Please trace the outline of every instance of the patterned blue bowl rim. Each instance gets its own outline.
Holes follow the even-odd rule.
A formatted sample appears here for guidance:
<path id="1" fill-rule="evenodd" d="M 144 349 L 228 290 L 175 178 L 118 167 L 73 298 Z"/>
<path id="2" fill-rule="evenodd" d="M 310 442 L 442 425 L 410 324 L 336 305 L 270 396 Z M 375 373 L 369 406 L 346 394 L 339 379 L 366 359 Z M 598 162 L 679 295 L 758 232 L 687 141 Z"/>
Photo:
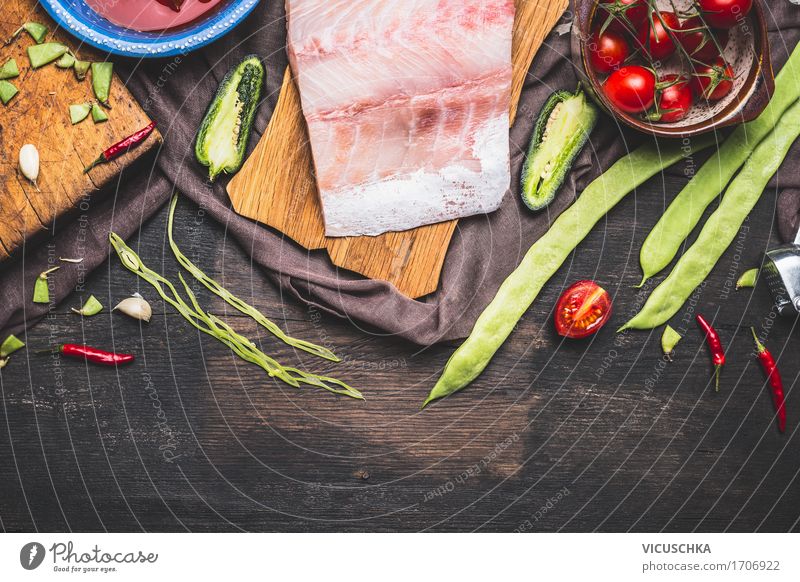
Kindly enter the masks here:
<path id="1" fill-rule="evenodd" d="M 57 23 L 61 27 L 79 39 L 103 51 L 123 56 L 145 58 L 159 58 L 188 53 L 213 42 L 228 33 L 243 20 L 255 7 L 260 0 L 231 0 L 207 19 L 197 24 L 170 31 L 155 33 L 143 33 L 126 29 L 104 21 L 105 30 L 100 30 L 89 23 L 84 13 L 75 7 L 76 3 L 82 5 L 84 11 L 91 11 L 82 0 L 40 0 L 41 4 Z"/>

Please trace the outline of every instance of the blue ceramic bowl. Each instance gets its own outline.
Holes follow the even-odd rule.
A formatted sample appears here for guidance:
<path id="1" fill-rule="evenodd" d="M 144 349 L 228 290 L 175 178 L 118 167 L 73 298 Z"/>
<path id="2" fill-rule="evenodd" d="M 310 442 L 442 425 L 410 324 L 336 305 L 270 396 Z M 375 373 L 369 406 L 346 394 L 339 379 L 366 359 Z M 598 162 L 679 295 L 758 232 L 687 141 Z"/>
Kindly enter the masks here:
<path id="1" fill-rule="evenodd" d="M 236 26 L 255 8 L 260 0 L 229 0 L 207 18 L 174 30 L 155 32 L 139 32 L 120 27 L 102 18 L 88 6 L 84 0 L 39 0 L 46 10 L 60 26 L 82 41 L 104 51 L 128 57 L 151 58 L 166 57 L 190 52 L 208 44 L 227 34 Z"/>

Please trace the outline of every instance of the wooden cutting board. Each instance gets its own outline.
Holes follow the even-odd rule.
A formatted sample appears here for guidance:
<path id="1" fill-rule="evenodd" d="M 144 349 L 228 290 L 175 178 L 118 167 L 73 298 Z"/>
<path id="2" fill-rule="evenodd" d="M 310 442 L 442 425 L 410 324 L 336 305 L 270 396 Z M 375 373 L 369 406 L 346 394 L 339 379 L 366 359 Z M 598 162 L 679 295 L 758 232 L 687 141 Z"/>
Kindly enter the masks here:
<path id="1" fill-rule="evenodd" d="M 391 282 L 401 293 L 413 298 L 424 296 L 436 290 L 447 250 L 457 222 L 453 221 L 421 227 L 413 230 L 370 237 L 325 238 L 322 212 L 313 172 L 312 156 L 298 91 L 287 68 L 277 106 L 269 125 L 254 151 L 241 170 L 229 183 L 227 191 L 237 213 L 274 227 L 308 249 L 326 249 L 335 265 L 361 274 L 367 277 Z M 569 0 L 516 0 L 517 12 L 513 40 L 512 125 L 523 85 L 534 56 L 547 35 L 566 9 Z"/>
<path id="2" fill-rule="evenodd" d="M 53 228 L 56 219 L 79 206 L 91 193 L 109 182 L 122 170 L 159 143 L 162 137 L 156 131 L 143 145 L 111 163 L 97 168 L 88 175 L 82 174 L 83 167 L 98 156 L 104 149 L 150 123 L 148 117 L 116 76 L 113 81 L 110 100 L 109 122 L 94 124 L 90 117 L 74 127 L 70 124 L 69 105 L 92 101 L 91 74 L 81 83 L 76 79 L 72 70 L 59 69 L 52 64 L 37 70 L 30 70 L 26 48 L 35 42 L 24 32 L 12 45 L 1 46 L 23 22 L 33 21 L 45 24 L 51 32 L 46 40 L 64 43 L 82 60 L 95 61 L 104 60 L 100 54 L 83 46 L 78 50 L 78 43 L 56 25 L 34 0 L 4 0 L 0 23 L 0 66 L 11 58 L 15 58 L 20 71 L 19 77 L 9 80 L 20 91 L 7 106 L 0 105 L 0 263 L 16 252 L 27 238 Z M 39 151 L 41 160 L 38 190 L 18 172 L 18 156 L 21 145 L 33 143 Z"/>

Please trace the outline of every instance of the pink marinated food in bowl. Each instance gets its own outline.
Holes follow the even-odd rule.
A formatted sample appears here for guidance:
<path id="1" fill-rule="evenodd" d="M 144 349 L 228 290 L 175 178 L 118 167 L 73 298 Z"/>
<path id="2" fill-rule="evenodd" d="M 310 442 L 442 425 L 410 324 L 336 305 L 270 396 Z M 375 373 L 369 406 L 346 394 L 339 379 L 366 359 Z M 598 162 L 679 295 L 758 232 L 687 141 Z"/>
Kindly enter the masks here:
<path id="1" fill-rule="evenodd" d="M 146 0 L 133 2 L 129 0 L 116 1 L 100 0 L 86 0 L 87 4 L 102 17 L 119 26 L 142 32 L 166 30 L 176 28 L 190 23 L 207 15 L 226 1 L 224 0 Z"/>

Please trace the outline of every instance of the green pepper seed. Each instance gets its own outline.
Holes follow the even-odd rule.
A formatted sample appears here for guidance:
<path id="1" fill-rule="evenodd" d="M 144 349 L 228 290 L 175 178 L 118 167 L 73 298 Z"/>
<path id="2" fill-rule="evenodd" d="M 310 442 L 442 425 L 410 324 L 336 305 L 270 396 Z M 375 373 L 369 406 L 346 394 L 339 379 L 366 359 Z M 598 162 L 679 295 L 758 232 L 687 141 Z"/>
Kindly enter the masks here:
<path id="1" fill-rule="evenodd" d="M 65 45 L 58 43 L 46 43 L 42 44 L 32 45 L 27 48 L 27 52 L 32 69 L 37 69 L 46 65 L 60 58 L 66 53 L 68 49 Z"/>
<path id="2" fill-rule="evenodd" d="M 73 126 L 81 122 L 87 118 L 92 108 L 92 103 L 84 103 L 82 104 L 74 104 L 69 106 L 70 119 Z"/>
<path id="3" fill-rule="evenodd" d="M 95 96 L 102 105 L 108 106 L 108 104 L 113 76 L 113 63 L 109 62 L 96 62 L 91 64 L 92 80 L 92 86 Z"/>
<path id="4" fill-rule="evenodd" d="M 96 103 L 92 103 L 91 113 L 94 123 L 99 123 L 107 121 L 109 119 L 108 115 L 102 107 Z"/>
<path id="5" fill-rule="evenodd" d="M 17 95 L 19 91 L 13 84 L 8 81 L 4 80 L 0 80 L 0 100 L 5 106 Z"/>
<path id="6" fill-rule="evenodd" d="M 484 369 L 538 295 L 544 285 L 556 272 L 573 251 L 599 221 L 628 194 L 651 177 L 685 157 L 712 144 L 714 140 L 704 136 L 683 151 L 681 143 L 648 143 L 622 158 L 589 185 L 572 205 L 558 217 L 549 230 L 531 247 L 516 270 L 504 281 L 493 300 L 479 317 L 470 335 L 451 357 L 438 381 L 422 406 L 461 390 L 473 381 Z"/>
<path id="7" fill-rule="evenodd" d="M 91 295 L 84 304 L 82 308 L 78 309 L 72 308 L 72 311 L 77 314 L 81 315 L 85 317 L 90 317 L 95 315 L 99 313 L 103 310 L 103 306 L 95 296 Z"/>
<path id="8" fill-rule="evenodd" d="M 694 243 L 678 261 L 670 274 L 652 293 L 640 312 L 620 329 L 652 329 L 664 323 L 677 313 L 698 286 L 702 284 L 722 255 L 735 239 L 743 223 L 758 201 L 772 176 L 777 172 L 791 146 L 800 135 L 800 100 L 781 117 L 773 131 L 760 143 L 729 187 L 716 211 L 710 216 Z"/>
<path id="9" fill-rule="evenodd" d="M 0 80 L 15 78 L 19 76 L 19 70 L 15 59 L 9 59 L 0 69 Z"/>
<path id="10" fill-rule="evenodd" d="M 86 77 L 92 62 L 76 60 L 74 64 L 74 71 L 77 81 L 83 81 Z"/>

